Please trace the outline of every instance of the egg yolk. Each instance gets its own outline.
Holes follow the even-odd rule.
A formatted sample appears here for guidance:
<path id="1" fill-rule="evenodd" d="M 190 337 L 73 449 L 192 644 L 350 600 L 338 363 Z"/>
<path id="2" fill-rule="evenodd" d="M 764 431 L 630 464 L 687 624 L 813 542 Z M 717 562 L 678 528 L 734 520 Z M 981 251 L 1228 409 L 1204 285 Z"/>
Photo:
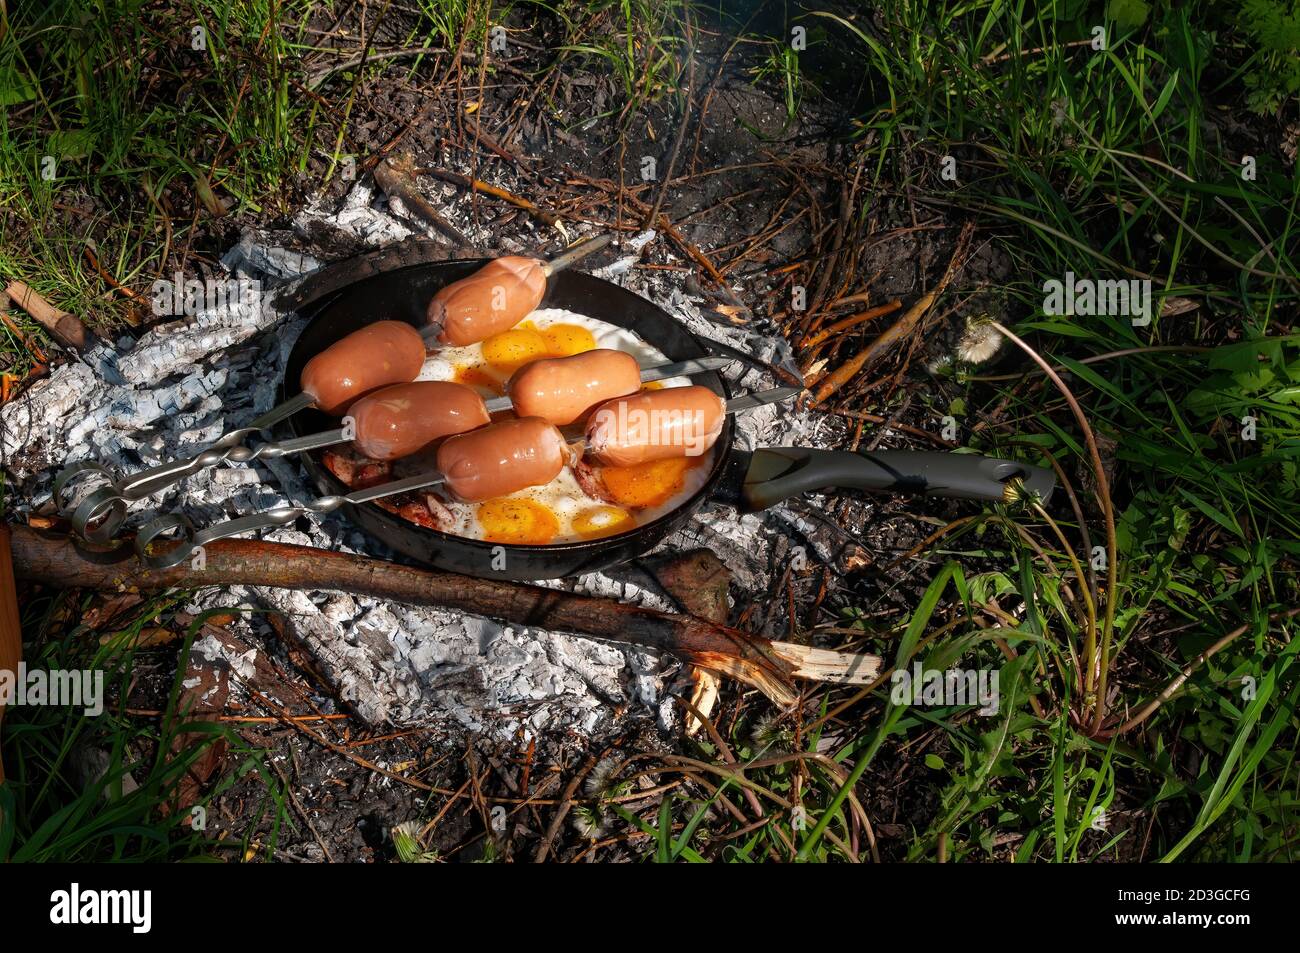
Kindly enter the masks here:
<path id="1" fill-rule="evenodd" d="M 596 345 L 594 337 L 589 330 L 578 325 L 568 324 L 557 324 L 549 327 L 542 332 L 549 354 L 553 357 L 564 357 L 574 355 L 595 349 Z"/>
<path id="2" fill-rule="evenodd" d="M 484 539 L 489 542 L 509 544 L 542 545 L 549 543 L 558 533 L 559 525 L 555 515 L 546 507 L 531 499 L 509 498 L 498 498 L 481 503 L 476 516 L 484 532 Z"/>
<path id="3" fill-rule="evenodd" d="M 702 457 L 689 458 L 672 458 L 644 463 L 628 467 L 606 467 L 601 470 L 604 485 L 609 497 L 619 504 L 634 509 L 661 505 L 683 488 L 685 471 L 700 461 Z"/>
<path id="4" fill-rule="evenodd" d="M 494 368 L 504 372 L 511 372 L 524 364 L 548 356 L 548 343 L 541 333 L 534 329 L 521 326 L 490 337 L 482 343 L 483 360 Z"/>
<path id="5" fill-rule="evenodd" d="M 596 539 L 616 534 L 631 528 L 633 524 L 632 516 L 623 508 L 611 506 L 597 506 L 579 512 L 572 520 L 573 532 L 585 539 Z"/>

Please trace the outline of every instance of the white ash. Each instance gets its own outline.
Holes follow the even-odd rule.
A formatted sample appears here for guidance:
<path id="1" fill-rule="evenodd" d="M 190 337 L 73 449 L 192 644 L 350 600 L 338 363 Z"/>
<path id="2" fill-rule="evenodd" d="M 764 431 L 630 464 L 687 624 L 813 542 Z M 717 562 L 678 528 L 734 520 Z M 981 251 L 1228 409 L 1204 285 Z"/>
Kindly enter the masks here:
<path id="1" fill-rule="evenodd" d="M 251 648 L 241 654 L 231 650 L 218 638 L 209 632 L 202 640 L 195 641 L 191 650 L 210 662 L 224 661 L 237 676 L 250 682 L 256 674 L 257 649 Z"/>
<path id="2" fill-rule="evenodd" d="M 188 609 L 259 607 L 282 613 L 287 637 L 306 651 L 345 701 L 368 723 L 405 726 L 451 722 L 500 738 L 570 728 L 591 734 L 615 726 L 618 708 L 668 727 L 679 715 L 668 689 L 681 666 L 671 660 L 582 638 L 499 624 L 448 610 L 406 606 L 367 597 L 249 587 L 202 590 Z M 82 363 L 65 365 L 0 411 L 0 449 L 10 477 L 10 505 L 21 512 L 49 511 L 52 479 L 66 463 L 96 458 L 120 474 L 197 452 L 221 435 L 271 408 L 284 363 L 303 322 L 265 307 L 235 305 L 150 331 L 121 359 L 125 384 L 107 384 Z M 291 458 L 209 470 L 129 508 L 131 526 L 180 507 L 200 525 L 316 495 Z M 742 515 L 709 502 L 664 546 L 674 550 L 706 545 L 732 570 L 737 588 L 757 597 L 767 593 L 785 569 L 775 563 L 771 541 L 789 533 L 769 515 Z M 782 367 L 794 368 L 789 348 L 778 338 L 711 322 L 678 285 L 681 275 L 627 268 L 610 277 L 657 303 L 697 332 Z M 333 229 L 377 246 L 410 234 L 368 186 L 356 185 L 338 212 L 313 204 L 294 220 L 299 235 Z M 831 444 L 838 438 L 829 419 L 786 406 L 760 409 L 737 420 L 741 446 Z M 387 557 L 393 555 L 339 515 L 264 531 L 263 539 Z M 270 284 L 316 266 L 315 259 L 247 236 L 223 259 L 232 272 Z M 668 599 L 619 570 L 551 584 L 659 609 L 673 609 Z M 776 385 L 769 373 L 738 367 L 731 384 L 735 394 Z M 267 628 L 256 614 L 233 626 L 254 645 Z M 538 248 L 536 234 L 499 237 L 497 247 Z M 446 215 L 470 236 L 479 230 L 453 206 Z M 646 232 L 622 246 L 640 253 L 656 236 Z"/>
<path id="3" fill-rule="evenodd" d="M 126 354 L 119 359 L 118 367 L 127 384 L 142 385 L 168 376 L 179 366 L 198 363 L 211 354 L 241 342 L 259 330 L 273 323 L 280 316 L 270 309 L 263 309 L 260 304 L 249 305 L 241 302 L 227 308 L 200 311 L 191 322 L 175 321 L 151 330 Z"/>
<path id="4" fill-rule="evenodd" d="M 222 264 L 229 272 L 242 275 L 260 275 L 279 280 L 288 280 L 312 272 L 324 264 L 314 257 L 300 250 L 293 250 L 260 244 L 251 234 L 247 234 L 222 257 Z"/>
<path id="5" fill-rule="evenodd" d="M 591 274 L 596 277 L 612 281 L 617 277 L 629 273 L 639 260 L 644 249 L 657 235 L 655 230 L 649 229 L 629 238 L 624 239 L 617 245 L 622 257 L 602 267 L 592 269 Z"/>
<path id="6" fill-rule="evenodd" d="M 358 183 L 346 195 L 342 207 L 331 213 L 325 208 L 329 203 L 322 197 L 312 203 L 294 218 L 294 228 L 301 233 L 307 233 L 313 223 L 322 222 L 329 227 L 359 240 L 368 246 L 378 248 L 398 242 L 411 236 L 413 231 L 396 217 L 377 207 L 382 202 L 376 199 L 376 189 L 366 183 Z"/>

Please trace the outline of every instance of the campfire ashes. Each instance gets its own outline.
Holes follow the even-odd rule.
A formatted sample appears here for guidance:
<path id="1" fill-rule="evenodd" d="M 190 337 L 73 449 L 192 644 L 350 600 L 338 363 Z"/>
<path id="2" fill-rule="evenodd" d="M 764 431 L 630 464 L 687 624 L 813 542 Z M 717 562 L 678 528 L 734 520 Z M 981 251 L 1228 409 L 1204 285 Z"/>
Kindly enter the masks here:
<path id="1" fill-rule="evenodd" d="M 622 708 L 625 717 L 656 718 L 664 728 L 677 720 L 679 710 L 668 696 L 677 673 L 673 661 L 576 637 L 510 626 L 454 612 L 335 593 L 234 587 L 198 591 L 190 611 L 253 605 L 281 613 L 285 624 L 356 713 L 369 723 L 405 726 L 454 721 L 471 730 L 502 738 L 567 728 L 596 733 Z M 232 300 L 118 343 L 117 375 L 77 362 L 67 364 L 0 410 L 0 444 L 15 511 L 48 513 L 53 476 L 68 462 L 96 458 L 121 474 L 195 452 L 274 405 L 276 381 L 303 322 L 296 315 L 279 313 L 263 300 Z M 786 569 L 792 544 L 809 546 L 811 555 L 834 561 L 838 529 L 819 516 L 816 500 L 790 503 L 765 514 L 742 516 L 727 508 L 707 503 L 683 530 L 663 543 L 668 550 L 709 547 L 733 573 L 733 592 L 763 596 Z M 311 205 L 294 220 L 294 235 L 249 234 L 222 259 L 231 280 L 253 279 L 271 288 L 321 265 L 315 257 L 281 247 L 330 234 L 360 246 L 380 247 L 409 237 L 413 230 L 367 184 L 357 183 L 338 208 Z M 315 495 L 292 457 L 207 470 L 157 496 L 131 504 L 130 524 L 137 526 L 156 515 L 182 508 L 201 525 Z M 677 273 L 633 269 L 653 232 L 623 242 L 617 260 L 593 272 L 654 301 L 703 337 L 719 340 L 769 363 L 793 368 L 788 346 L 779 338 L 712 322 L 682 289 Z M 832 418 L 771 405 L 737 419 L 739 445 L 836 445 L 841 435 Z M 269 540 L 389 557 L 384 548 L 337 515 L 264 532 Z M 645 573 L 630 567 L 548 584 L 663 609 L 674 608 Z M 451 206 L 444 211 L 481 247 L 512 254 L 554 243 L 539 235 L 495 239 Z M 771 377 L 737 363 L 729 373 L 736 391 L 774 386 Z M 261 646 L 269 629 L 256 613 L 235 624 L 249 644 Z"/>

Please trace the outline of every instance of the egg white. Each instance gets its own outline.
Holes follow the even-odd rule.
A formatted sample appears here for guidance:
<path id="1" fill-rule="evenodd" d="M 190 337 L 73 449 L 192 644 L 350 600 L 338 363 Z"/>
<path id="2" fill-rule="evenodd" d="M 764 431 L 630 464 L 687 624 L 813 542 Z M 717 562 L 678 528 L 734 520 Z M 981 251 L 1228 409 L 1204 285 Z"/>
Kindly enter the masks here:
<path id="1" fill-rule="evenodd" d="M 549 308 L 534 311 L 522 319 L 542 331 L 556 324 L 577 325 L 590 331 L 597 347 L 618 350 L 632 354 L 643 368 L 668 361 L 663 353 L 628 329 L 568 310 Z M 551 511 L 560 527 L 552 543 L 578 542 L 584 538 L 573 531 L 573 520 L 580 512 L 606 504 L 585 494 L 568 467 L 547 485 L 527 488 L 505 497 L 532 500 Z M 442 348 L 429 354 L 417 380 L 454 380 L 458 368 L 479 369 L 503 380 L 508 376 L 494 370 L 483 360 L 482 343 L 467 346 Z M 703 485 L 711 471 L 714 450 L 710 449 L 701 463 L 685 471 L 682 489 L 660 505 L 639 510 L 628 510 L 633 520 L 628 529 L 648 523 L 674 509 Z M 484 539 L 487 533 L 478 519 L 479 504 L 466 504 L 443 498 L 453 517 L 452 534 L 474 539 Z M 686 386 L 692 383 L 686 376 L 663 381 L 663 387 Z M 485 396 L 494 396 L 487 388 L 475 388 Z"/>

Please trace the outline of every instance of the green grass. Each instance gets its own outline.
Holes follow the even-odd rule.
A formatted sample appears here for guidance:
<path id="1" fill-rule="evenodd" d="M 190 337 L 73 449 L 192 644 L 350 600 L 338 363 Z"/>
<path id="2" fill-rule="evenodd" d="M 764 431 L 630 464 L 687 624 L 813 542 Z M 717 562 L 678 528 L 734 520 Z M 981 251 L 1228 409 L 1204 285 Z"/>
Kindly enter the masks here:
<path id="1" fill-rule="evenodd" d="M 590 69 L 608 71 L 615 79 L 624 96 L 624 102 L 612 108 L 603 116 L 618 115 L 624 127 L 646 105 L 657 102 L 671 92 L 677 91 L 685 50 L 683 21 L 687 4 L 679 0 L 596 0 L 588 4 L 570 4 L 569 9 L 583 17 L 565 18 L 575 38 L 561 47 L 561 52 L 576 56 L 578 62 Z"/>
<path id="2" fill-rule="evenodd" d="M 803 85 L 800 71 L 799 54 L 790 44 L 773 42 L 769 48 L 763 61 L 752 69 L 753 82 L 760 85 L 769 82 L 773 83 L 779 88 L 781 101 L 788 121 L 792 121 L 797 117 Z"/>
<path id="3" fill-rule="evenodd" d="M 212 837 L 191 825 L 227 790 L 249 774 L 257 774 L 265 791 L 260 804 L 252 804 L 240 853 L 273 856 L 280 828 L 289 820 L 283 782 L 265 764 L 266 752 L 250 747 L 235 730 L 211 721 L 193 720 L 178 706 L 190 648 L 203 619 L 194 621 L 178 651 L 175 644 L 156 650 L 136 646 L 144 625 L 170 621 L 174 599 L 144 604 L 126 628 L 101 633 L 79 624 L 68 625 L 66 615 L 81 608 L 68 603 L 76 594 L 58 592 L 25 608 L 24 633 L 30 641 L 24 654 L 29 666 L 50 670 L 102 670 L 107 709 L 96 717 L 66 706 L 21 706 L 7 710 L 4 725 L 8 780 L 0 789 L 0 861 L 172 861 L 213 853 Z M 176 667 L 161 719 L 143 719 L 126 711 L 129 689 L 135 678 L 155 665 Z M 185 775 L 219 742 L 225 742 L 230 770 L 194 798 Z M 253 836 L 264 822 L 270 835 L 256 843 Z"/>
<path id="4" fill-rule="evenodd" d="M 114 295 L 84 257 L 86 240 L 94 240 L 102 267 L 119 284 L 138 288 L 187 255 L 194 223 L 245 209 L 285 208 L 280 187 L 310 145 L 312 99 L 301 96 L 300 58 L 307 46 L 278 27 L 286 6 L 265 0 L 234 5 L 200 0 L 183 6 L 134 0 L 99 0 L 94 3 L 23 4 L 0 23 L 0 76 L 6 77 L 7 102 L 0 129 L 0 273 L 22 279 L 95 326 L 111 327 L 130 317 L 126 296 Z"/>
<path id="5" fill-rule="evenodd" d="M 1091 429 L 1114 444 L 1115 574 L 1081 584 L 1065 546 L 1085 565 L 1091 557 L 1073 517 L 1055 527 L 1028 507 L 984 514 L 946 535 L 935 554 L 995 561 L 1009 568 L 967 579 L 949 562 L 909 620 L 863 636 L 886 657 L 906 658 L 924 632 L 926 667 L 1001 668 L 1004 708 L 995 719 L 972 717 L 970 709 L 898 708 L 882 687 L 804 740 L 803 753 L 834 728 L 838 738 L 830 757 L 851 772 L 836 784 L 805 756 L 796 771 L 760 767 L 745 774 L 766 789 L 800 786 L 811 829 L 803 834 L 778 810 L 740 852 L 728 844 L 712 856 L 748 860 L 759 842 L 774 856 L 811 860 L 847 855 L 823 836 L 836 831 L 844 845 L 855 831 L 845 794 L 885 756 L 916 798 L 937 801 L 897 855 L 913 860 L 1012 857 L 1017 860 L 1292 860 L 1297 815 L 1295 626 L 1284 613 L 1300 604 L 1296 568 L 1300 547 L 1300 335 L 1296 335 L 1299 176 L 1272 156 L 1258 156 L 1254 181 L 1241 177 L 1243 146 L 1221 117 L 1250 95 L 1241 77 L 1270 68 L 1270 56 L 1207 4 L 1186 4 L 1117 22 L 1098 6 L 929 2 L 879 4 L 880 22 L 822 9 L 792 18 L 808 27 L 811 48 L 798 62 L 807 82 L 837 83 L 820 58 L 833 46 L 855 43 L 867 110 L 860 119 L 873 193 L 911 195 L 948 215 L 970 214 L 1012 258 L 1015 279 L 996 289 L 1008 303 L 1002 320 L 1065 375 Z M 1081 475 L 1093 470 L 1080 427 L 1056 387 L 1033 374 L 987 375 L 956 367 L 941 381 L 934 412 L 960 402 L 967 425 L 986 418 L 1005 400 L 1004 425 L 983 429 L 973 448 L 1041 463 L 1058 459 L 1081 502 L 1092 546 L 1106 545 L 1099 504 Z M 1070 272 L 1098 279 L 1149 276 L 1156 299 L 1194 299 L 1200 308 L 1137 328 L 1125 317 L 1059 318 L 1043 313 L 1043 282 Z M 1115 732 L 1201 651 L 1245 622 L 1245 630 L 1137 727 Z M 781 37 L 757 73 L 778 86 L 799 81 L 796 69 L 779 70 L 787 41 Z M 694 849 L 703 852 L 738 822 L 695 834 Z M 943 182 L 937 171 L 948 154 L 958 158 L 958 183 Z M 1087 43 L 1098 23 L 1107 28 L 1107 49 L 1094 51 Z M 998 605 L 1025 608 L 1021 621 L 989 614 Z M 1247 415 L 1257 419 L 1255 440 L 1241 438 Z M 919 745 L 943 752 L 923 759 L 908 753 Z M 957 583 L 937 608 L 930 595 Z M 1085 675 L 1088 645 L 1095 660 L 1094 679 Z M 1091 590 L 1096 622 L 1079 598 Z M 1114 697 L 1100 700 L 1100 671 Z M 1008 663 L 993 638 L 1017 654 Z"/>
<path id="6" fill-rule="evenodd" d="M 192 270 L 194 225 L 220 214 L 288 209 L 283 186 L 314 144 L 316 99 L 301 95 L 309 36 L 291 26 L 306 4 L 101 0 L 0 6 L 0 257 L 0 278 L 24 280 L 61 307 L 103 331 L 134 319 L 128 297 L 114 292 L 85 256 L 90 242 L 102 269 L 118 284 L 146 292 L 152 278 L 187 259 Z M 98 717 L 59 707 L 11 707 L 4 721 L 7 782 L 0 791 L 0 860 L 171 860 L 211 853 L 210 840 L 187 826 L 189 815 L 170 811 L 186 771 L 220 739 L 229 745 L 234 770 L 202 794 L 202 807 L 250 772 L 260 775 L 266 794 L 247 830 L 278 830 L 284 821 L 283 784 L 235 731 L 206 722 L 191 723 L 175 711 L 176 684 L 162 720 L 130 716 L 120 704 Z M 171 602 L 146 604 L 107 645 L 99 644 L 100 633 L 72 623 L 83 611 L 80 594 L 62 592 L 23 607 L 24 657 L 30 666 L 103 670 L 109 694 L 121 697 L 143 666 L 184 669 L 189 646 L 140 651 L 129 645 L 142 626 L 170 620 Z M 18 309 L 8 311 L 20 332 L 0 331 L 0 369 L 20 381 L 34 367 L 36 346 L 52 359 L 56 353 L 45 334 Z M 82 775 L 87 750 L 104 758 L 102 777 L 89 784 Z M 193 49 L 192 27 L 205 27 L 204 50 Z M 275 836 L 257 849 L 274 850 Z"/>
<path id="7" fill-rule="evenodd" d="M 1123 685 L 1109 712 L 1136 706 L 1198 650 L 1247 619 L 1254 629 L 1206 668 L 1147 728 L 1143 746 L 1195 746 L 1202 757 L 1198 777 L 1183 777 L 1180 763 L 1159 775 L 1124 751 L 1105 756 L 1149 791 L 1144 810 L 1166 802 L 1197 813 L 1196 836 L 1154 838 L 1153 854 L 1176 858 L 1191 848 L 1220 859 L 1287 855 L 1291 815 L 1295 710 L 1275 684 L 1294 684 L 1286 642 L 1289 623 L 1267 624 L 1268 615 L 1297 605 L 1295 561 L 1299 522 L 1295 454 L 1300 445 L 1297 337 L 1291 334 L 1297 302 L 1295 213 L 1300 178 L 1261 155 L 1255 182 L 1240 176 L 1241 149 L 1226 135 L 1207 134 L 1207 89 L 1229 98 L 1235 89 L 1221 64 L 1243 61 L 1231 34 L 1212 37 L 1209 10 L 1185 5 L 1135 29 L 1107 21 L 1110 40 L 1105 53 L 1065 45 L 1088 35 L 1089 18 L 1057 22 L 1040 16 L 1018 34 L 1010 29 L 1034 9 L 1009 7 L 1001 17 L 964 6 L 960 15 L 901 4 L 879 46 L 893 101 L 912 103 L 907 114 L 876 115 L 868 124 L 883 134 L 912 139 L 935 153 L 961 150 L 968 173 L 944 201 L 1004 225 L 1019 280 L 1007 289 L 1021 304 L 1019 330 L 1072 374 L 1092 428 L 1116 441 L 1119 575 L 1109 598 L 1116 624 L 1102 663 L 1110 674 L 1138 663 L 1142 681 Z M 1194 315 L 1160 319 L 1140 330 L 1123 318 L 1059 318 L 1042 315 L 1042 281 L 1069 271 L 1103 278 L 1138 272 L 1152 277 L 1155 294 L 1193 298 L 1203 305 Z M 1081 459 L 1080 435 L 1051 387 L 1012 398 L 1020 437 L 1064 460 Z M 1085 367 L 1077 359 L 1124 349 L 1189 344 L 1209 346 L 1207 353 L 1148 352 Z M 1027 578 L 1039 593 L 1069 572 L 1058 559 L 1056 567 L 1035 564 Z M 1185 625 L 1172 660 L 1146 647 L 1161 630 Z M 975 417 L 1002 397 L 972 382 L 966 393 Z M 1240 794 L 1247 782 L 1278 797 L 1269 825 L 1256 810 L 1269 799 Z M 1261 693 L 1249 705 L 1234 697 L 1236 679 L 1254 677 Z M 1043 51 L 990 62 L 1007 49 L 1000 36 Z M 1058 640 L 1078 642 L 1069 615 L 1058 611 Z M 1101 771 L 1095 744 L 1073 771 Z M 1257 440 L 1241 440 L 1241 418 L 1258 418 Z M 1281 751 L 1258 746 L 1290 726 Z M 994 430 L 989 449 L 1008 448 Z M 1054 676 L 1068 688 L 1068 669 Z"/>

